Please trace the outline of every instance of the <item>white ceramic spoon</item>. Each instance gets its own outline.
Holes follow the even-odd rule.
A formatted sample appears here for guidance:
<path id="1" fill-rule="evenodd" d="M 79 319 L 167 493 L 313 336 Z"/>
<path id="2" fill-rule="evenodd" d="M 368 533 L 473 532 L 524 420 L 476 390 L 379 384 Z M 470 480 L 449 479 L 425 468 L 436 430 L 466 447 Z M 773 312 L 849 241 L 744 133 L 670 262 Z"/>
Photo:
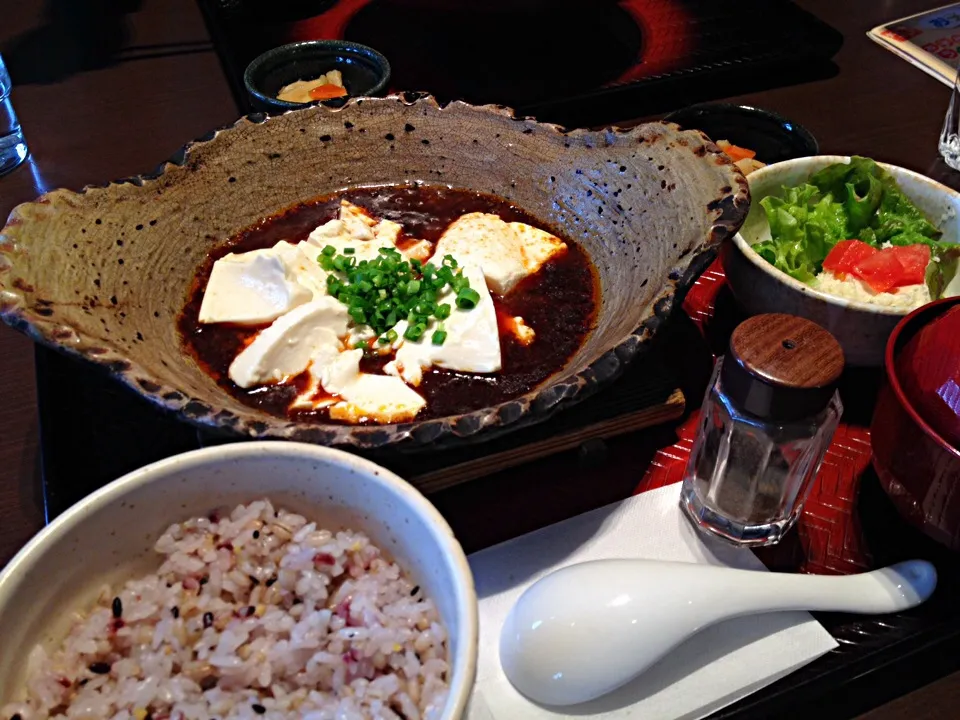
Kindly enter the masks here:
<path id="1" fill-rule="evenodd" d="M 559 706 L 577 704 L 605 695 L 636 677 L 675 647 L 707 626 L 738 616 L 778 611 L 804 610 L 878 614 L 897 612 L 919 605 L 933 593 L 937 580 L 935 568 L 925 561 L 910 561 L 872 572 L 849 576 L 816 576 L 748 571 L 688 563 L 622 559 L 587 562 L 566 567 L 539 580 L 520 596 L 504 623 L 500 641 L 500 660 L 507 677 L 517 690 L 539 704 Z"/>

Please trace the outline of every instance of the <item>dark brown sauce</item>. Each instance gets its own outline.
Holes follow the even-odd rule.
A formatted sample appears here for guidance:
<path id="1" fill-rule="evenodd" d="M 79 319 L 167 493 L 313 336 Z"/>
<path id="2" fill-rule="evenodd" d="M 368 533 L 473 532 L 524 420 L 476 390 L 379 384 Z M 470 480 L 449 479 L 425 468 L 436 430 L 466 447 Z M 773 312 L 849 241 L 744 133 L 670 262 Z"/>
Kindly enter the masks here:
<path id="1" fill-rule="evenodd" d="M 406 185 L 350 189 L 300 205 L 257 223 L 211 253 L 197 275 L 178 325 L 188 352 L 217 382 L 241 402 L 272 414 L 302 421 L 331 422 L 327 410 L 289 412 L 288 406 L 306 387 L 306 373 L 286 383 L 243 390 L 227 377 L 230 363 L 261 328 L 201 324 L 197 321 L 205 287 L 214 262 L 228 253 L 267 248 L 282 240 L 296 243 L 305 239 L 314 228 L 336 217 L 341 198 L 368 210 L 373 216 L 398 222 L 405 228 L 398 245 L 411 238 L 436 242 L 449 224 L 465 213 L 482 212 L 495 214 L 509 222 L 523 222 L 552 232 L 566 242 L 569 250 L 545 264 L 537 274 L 527 278 L 506 297 L 492 296 L 502 326 L 505 319 L 518 315 L 537 333 L 533 344 L 524 347 L 512 334 L 501 332 L 502 371 L 488 376 L 436 369 L 425 372 L 419 391 L 428 401 L 417 420 L 449 416 L 492 406 L 528 392 L 561 369 L 581 345 L 594 324 L 599 286 L 592 265 L 583 250 L 569 239 L 503 199 L 482 193 L 439 186 Z M 361 367 L 365 372 L 377 372 L 390 358 L 364 357 Z"/>

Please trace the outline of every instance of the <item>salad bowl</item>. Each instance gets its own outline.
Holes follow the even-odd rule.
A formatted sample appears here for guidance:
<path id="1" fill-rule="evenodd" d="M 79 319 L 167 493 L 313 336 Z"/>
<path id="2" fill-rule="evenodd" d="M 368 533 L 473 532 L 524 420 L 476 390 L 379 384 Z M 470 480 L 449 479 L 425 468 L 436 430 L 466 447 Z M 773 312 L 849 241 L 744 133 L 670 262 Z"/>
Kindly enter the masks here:
<path id="1" fill-rule="evenodd" d="M 719 248 L 741 226 L 750 202 L 745 178 L 704 134 L 656 122 L 629 129 L 569 130 L 514 116 L 507 108 L 453 103 L 443 106 L 425 95 L 351 99 L 341 108 L 314 106 L 271 117 L 255 114 L 190 145 L 154 173 L 78 192 L 58 190 L 14 209 L 0 236 L 0 318 L 35 340 L 101 367 L 145 398 L 191 423 L 238 438 L 285 439 L 366 450 L 401 445 L 433 445 L 485 439 L 546 418 L 584 399 L 619 376 L 629 361 L 642 351 Z M 516 204 L 551 226 L 561 229 L 584 250 L 596 270 L 600 296 L 592 330 L 564 367 L 529 392 L 498 404 L 432 419 L 385 425 L 350 425 L 292 420 L 240 403 L 186 353 L 177 325 L 197 272 L 212 251 L 244 229 L 287 208 L 345 188 L 411 182 L 416 180 L 482 191 Z"/>
<path id="2" fill-rule="evenodd" d="M 851 157 L 827 155 L 801 158 L 774 164 L 756 171 L 749 176 L 752 205 L 742 229 L 721 247 L 721 256 L 728 283 L 736 300 L 750 314 L 783 313 L 801 316 L 816 322 L 830 331 L 842 345 L 847 365 L 866 367 L 882 366 L 887 339 L 899 321 L 916 307 L 879 304 L 825 292 L 781 270 L 758 253 L 753 247 L 771 239 L 771 232 L 766 213 L 760 201 L 769 196 L 779 196 L 785 187 L 796 187 L 806 182 L 817 172 L 832 165 L 851 162 Z M 892 165 L 877 163 L 895 182 L 903 193 L 942 233 L 940 243 L 957 243 L 960 239 L 960 194 L 920 174 Z M 938 282 L 933 299 L 960 294 L 960 281 L 952 266 L 928 268 L 936 272 Z"/>

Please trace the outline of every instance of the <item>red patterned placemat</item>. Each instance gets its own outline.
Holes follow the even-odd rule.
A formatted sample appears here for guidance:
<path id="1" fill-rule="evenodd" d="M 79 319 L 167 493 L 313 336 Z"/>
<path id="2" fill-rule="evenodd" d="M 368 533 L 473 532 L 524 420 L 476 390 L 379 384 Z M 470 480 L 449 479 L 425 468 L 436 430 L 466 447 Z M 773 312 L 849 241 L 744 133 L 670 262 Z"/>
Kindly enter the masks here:
<path id="1" fill-rule="evenodd" d="M 857 509 L 857 501 L 862 475 L 869 469 L 871 452 L 869 430 L 861 421 L 869 416 L 869 407 L 851 408 L 850 403 L 855 395 L 860 404 L 873 404 L 873 393 L 858 387 L 858 392 L 842 398 L 847 405 L 844 422 L 838 428 L 796 528 L 780 546 L 758 550 L 757 554 L 771 568 L 822 574 L 848 574 L 873 568 L 873 559 L 863 536 Z M 683 308 L 708 339 L 715 352 L 722 347 L 737 319 L 719 259 L 705 271 L 687 295 Z M 697 430 L 699 414 L 698 408 L 677 428 L 678 442 L 658 451 L 637 488 L 638 493 L 681 481 Z M 698 406 L 701 398 L 688 398 L 692 407 Z"/>

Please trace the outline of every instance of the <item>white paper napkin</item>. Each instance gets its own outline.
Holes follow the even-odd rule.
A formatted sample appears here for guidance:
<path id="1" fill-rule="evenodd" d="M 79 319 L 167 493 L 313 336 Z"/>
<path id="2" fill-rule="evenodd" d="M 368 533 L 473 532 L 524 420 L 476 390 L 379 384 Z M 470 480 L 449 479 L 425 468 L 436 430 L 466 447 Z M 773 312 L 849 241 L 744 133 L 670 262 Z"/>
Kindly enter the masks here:
<path id="1" fill-rule="evenodd" d="M 742 569 L 765 570 L 750 550 L 738 549 L 701 536 L 687 523 L 678 506 L 679 484 L 673 484 L 585 514 L 476 553 L 469 558 L 479 597 L 480 637 L 478 676 L 467 720 L 555 720 L 559 718 L 670 720 L 694 720 L 708 715 L 764 687 L 836 647 L 836 641 L 807 613 L 777 613 L 732 620 L 704 630 L 627 686 L 606 697 L 567 710 L 546 709 L 526 699 L 512 687 L 500 668 L 498 649 L 501 625 L 512 605 L 530 584 L 555 569 L 586 560 L 632 557 L 728 566 Z"/>

